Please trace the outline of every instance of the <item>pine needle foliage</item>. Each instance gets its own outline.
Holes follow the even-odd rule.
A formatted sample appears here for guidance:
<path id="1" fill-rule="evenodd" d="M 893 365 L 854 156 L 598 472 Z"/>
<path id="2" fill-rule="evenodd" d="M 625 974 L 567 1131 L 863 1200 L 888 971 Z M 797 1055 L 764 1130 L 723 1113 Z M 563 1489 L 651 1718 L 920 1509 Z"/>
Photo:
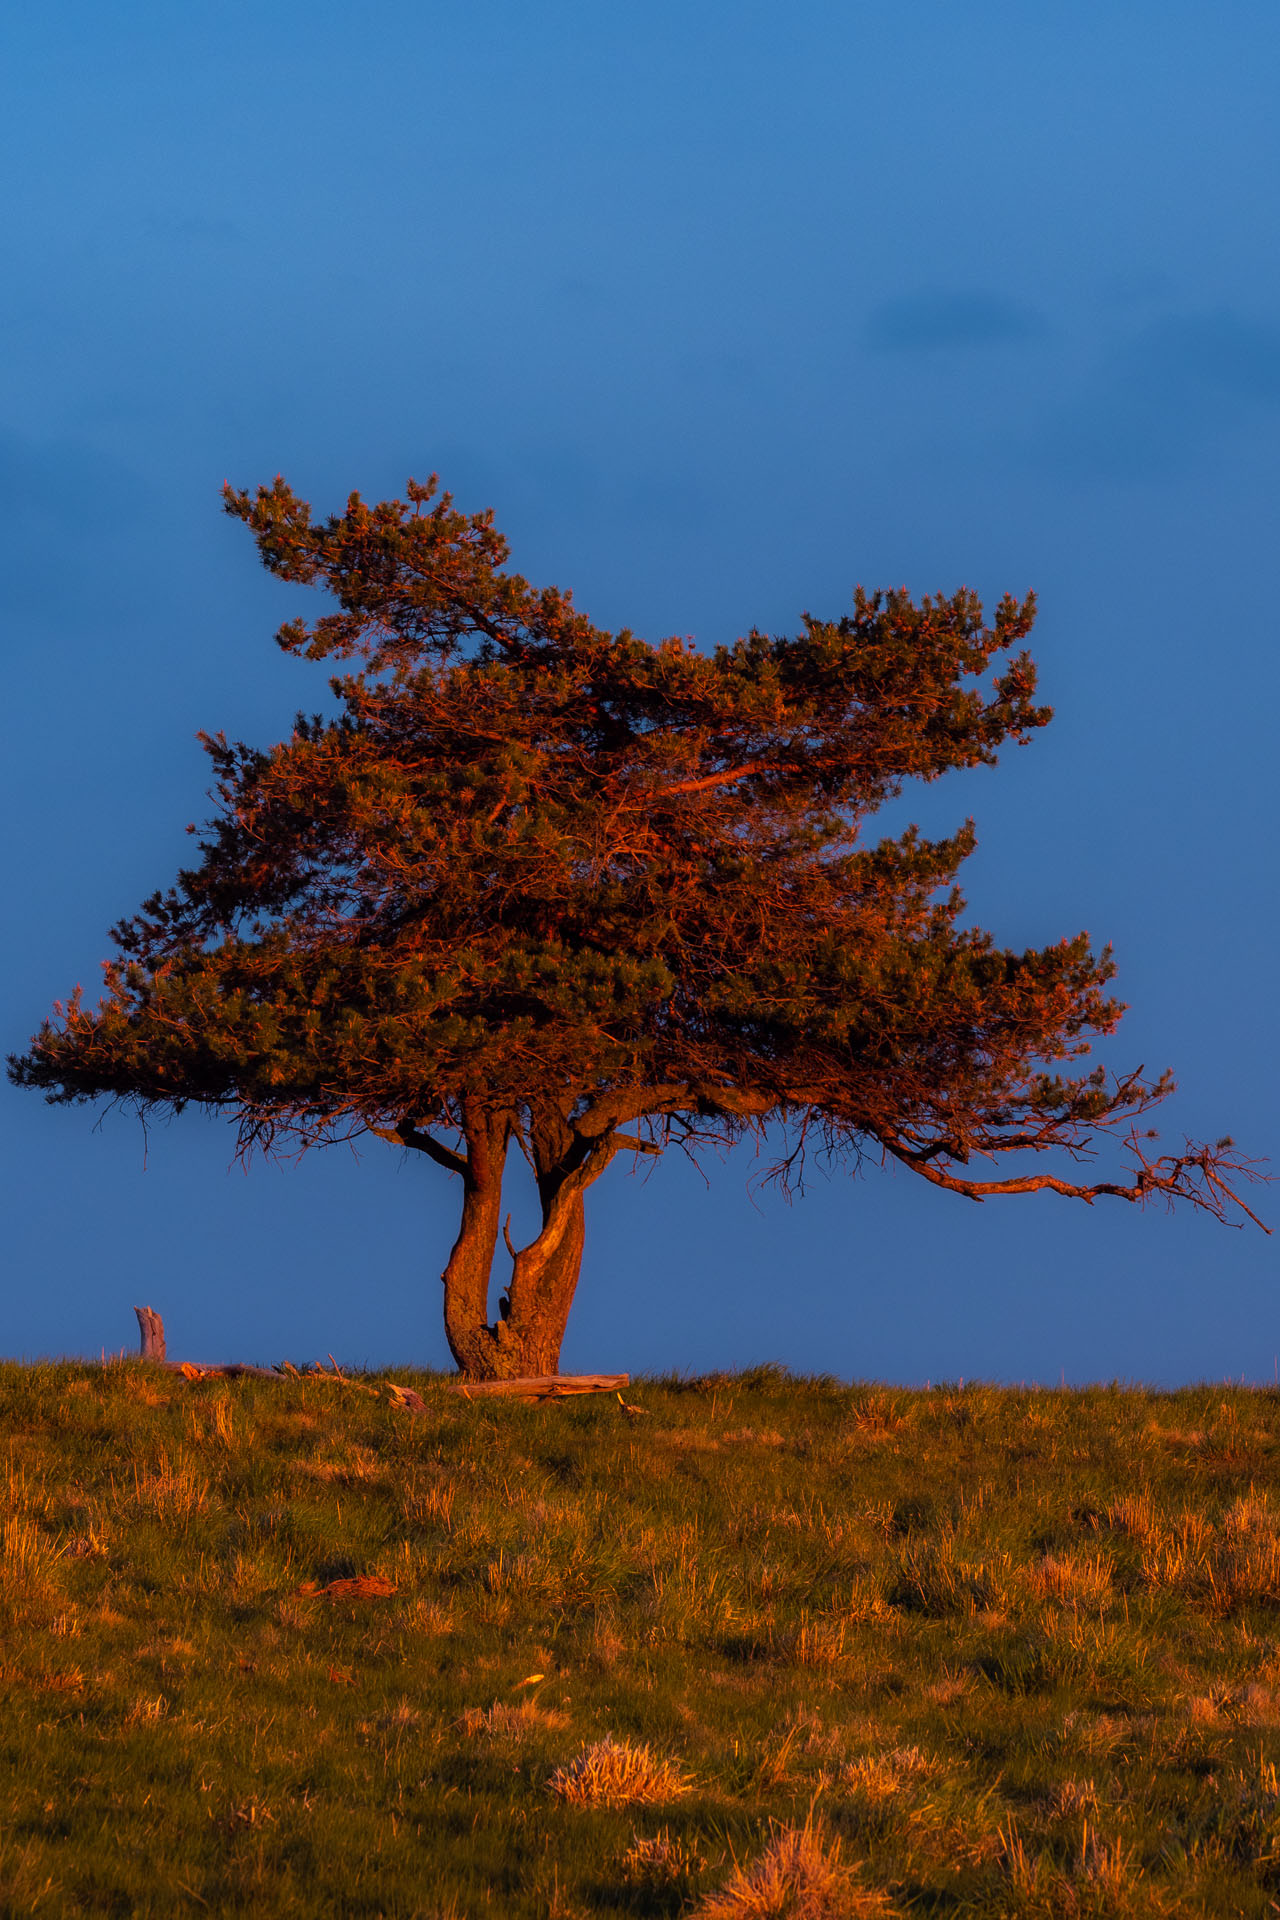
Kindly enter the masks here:
<path id="1" fill-rule="evenodd" d="M 277 641 L 292 656 L 338 662 L 336 718 L 300 715 L 288 740 L 265 750 L 206 735 L 216 802 L 194 865 L 113 930 L 119 952 L 96 1008 L 73 994 L 10 1071 L 57 1102 L 117 1098 L 172 1112 L 193 1104 L 230 1115 L 244 1152 L 371 1133 L 428 1156 L 462 1181 L 462 1226 L 446 1274 L 445 1327 L 458 1365 L 477 1377 L 554 1372 L 582 1255 L 584 1192 L 618 1153 L 724 1145 L 751 1131 L 785 1141 L 775 1171 L 792 1180 L 811 1146 L 856 1166 L 870 1154 L 972 1198 L 1049 1188 L 1072 1197 L 1184 1198 L 1222 1215 L 1241 1164 L 1228 1142 L 1153 1159 L 1134 1126 L 1172 1083 L 1080 1068 L 1091 1041 L 1116 1026 L 1112 960 L 1081 935 L 1020 954 L 961 924 L 956 874 L 975 843 L 972 822 L 945 838 L 871 836 L 874 815 L 907 784 L 986 764 L 1049 721 L 1026 649 L 1035 603 L 1003 598 L 988 624 L 975 594 L 856 593 L 851 612 L 707 650 L 596 628 L 560 588 L 536 589 L 512 571 L 490 513 L 463 515 L 433 479 L 372 507 L 356 496 L 322 523 L 283 481 L 225 497 L 278 579 L 322 590 L 331 610 L 281 627 Z M 496 1322 L 488 1305 L 505 1159 L 514 1145 L 532 1162 L 543 1210 L 540 1232 L 514 1259 Z M 1109 1135 L 1127 1136 L 1135 1167 L 1120 1180 L 1080 1182 L 1069 1163 Z M 1067 1168 L 974 1179 L 973 1160 L 1057 1152 Z"/>

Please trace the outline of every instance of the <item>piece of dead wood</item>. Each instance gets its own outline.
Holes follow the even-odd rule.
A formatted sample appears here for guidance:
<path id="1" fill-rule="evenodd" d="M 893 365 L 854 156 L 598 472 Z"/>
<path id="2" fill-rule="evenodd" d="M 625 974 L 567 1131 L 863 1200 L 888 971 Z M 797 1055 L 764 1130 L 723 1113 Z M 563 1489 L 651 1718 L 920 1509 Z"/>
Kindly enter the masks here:
<path id="1" fill-rule="evenodd" d="M 416 1411 L 426 1411 L 426 1404 L 421 1395 L 414 1390 L 388 1380 L 371 1383 L 356 1380 L 343 1374 L 334 1361 L 332 1373 L 319 1365 L 309 1368 L 297 1369 L 287 1362 L 282 1365 L 282 1371 L 291 1377 L 311 1381 L 324 1381 L 377 1397 L 385 1397 L 394 1405 Z"/>
<path id="2" fill-rule="evenodd" d="M 275 1379 L 286 1377 L 333 1380 L 345 1387 L 386 1398 L 392 1405 L 417 1411 L 425 1411 L 425 1402 L 417 1392 L 389 1381 L 370 1384 L 353 1380 L 342 1373 L 331 1353 L 332 1374 L 319 1367 L 299 1370 L 286 1361 L 274 1369 L 243 1363 L 199 1364 L 187 1361 L 167 1360 L 164 1325 L 161 1315 L 150 1306 L 134 1308 L 139 1324 L 142 1358 L 155 1362 L 189 1380 L 248 1376 Z"/>
<path id="3" fill-rule="evenodd" d="M 600 1393 L 615 1393 L 629 1384 L 629 1373 L 612 1375 L 558 1375 L 532 1376 L 507 1380 L 475 1381 L 460 1380 L 448 1383 L 445 1390 L 468 1399 L 483 1397 L 501 1396 L 538 1400 L 553 1400 L 581 1394 Z"/>
<path id="4" fill-rule="evenodd" d="M 242 1376 L 253 1376 L 279 1380 L 282 1376 L 276 1369 L 264 1368 L 246 1363 L 200 1364 L 189 1362 L 165 1361 L 166 1370 L 178 1372 L 186 1379 L 195 1380 L 210 1378 L 234 1378 Z"/>
<path id="5" fill-rule="evenodd" d="M 309 1381 L 334 1381 L 345 1388 L 388 1400 L 391 1405 L 416 1411 L 425 1411 L 426 1403 L 416 1391 L 391 1381 L 372 1383 L 357 1381 L 345 1376 L 332 1374 L 321 1368 L 300 1370 L 284 1362 L 279 1368 L 268 1369 L 241 1363 L 203 1366 L 188 1362 L 165 1362 L 166 1368 L 180 1373 L 189 1380 L 195 1380 L 246 1375 L 274 1379 L 291 1378 Z"/>
<path id="6" fill-rule="evenodd" d="M 166 1345 L 162 1317 L 149 1306 L 135 1306 L 134 1310 L 139 1324 L 141 1357 L 164 1362 L 166 1358 Z"/>
<path id="7" fill-rule="evenodd" d="M 334 1579 L 322 1584 L 315 1581 L 306 1581 L 293 1591 L 293 1597 L 307 1599 L 323 1599 L 332 1601 L 352 1599 L 374 1599 L 389 1598 L 397 1592 L 396 1584 L 383 1576 L 373 1575 L 361 1575 Z"/>

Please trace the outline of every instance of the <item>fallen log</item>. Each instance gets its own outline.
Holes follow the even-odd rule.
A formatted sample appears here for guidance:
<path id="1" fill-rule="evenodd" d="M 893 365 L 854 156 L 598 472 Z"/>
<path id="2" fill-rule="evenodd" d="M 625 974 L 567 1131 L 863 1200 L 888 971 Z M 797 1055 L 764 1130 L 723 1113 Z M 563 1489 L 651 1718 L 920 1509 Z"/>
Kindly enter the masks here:
<path id="1" fill-rule="evenodd" d="M 500 1396 L 539 1400 L 553 1400 L 580 1394 L 601 1393 L 615 1393 L 629 1384 L 629 1373 L 613 1375 L 545 1375 L 502 1380 L 468 1381 L 464 1379 L 446 1383 L 446 1391 L 468 1398 Z"/>

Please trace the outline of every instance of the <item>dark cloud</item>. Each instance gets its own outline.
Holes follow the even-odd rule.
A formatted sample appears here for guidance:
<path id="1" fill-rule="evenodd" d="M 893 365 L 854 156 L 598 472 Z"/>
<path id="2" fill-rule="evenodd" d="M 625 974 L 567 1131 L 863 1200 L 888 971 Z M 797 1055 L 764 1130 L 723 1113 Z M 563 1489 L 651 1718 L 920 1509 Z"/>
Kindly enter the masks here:
<path id="1" fill-rule="evenodd" d="M 1214 443 L 1245 428 L 1280 405 L 1280 326 L 1225 311 L 1161 317 L 1112 351 L 1097 367 L 1092 379 L 1071 405 L 1059 409 L 1046 424 L 1041 444 L 1054 463 L 1085 475 L 1147 478 L 1182 469 Z"/>
<path id="2" fill-rule="evenodd" d="M 926 291 L 885 303 L 871 313 L 866 332 L 866 344 L 876 351 L 909 353 L 963 350 L 1015 344 L 1038 338 L 1047 331 L 1046 321 L 1037 311 L 1005 297 L 976 291 L 937 290 Z"/>

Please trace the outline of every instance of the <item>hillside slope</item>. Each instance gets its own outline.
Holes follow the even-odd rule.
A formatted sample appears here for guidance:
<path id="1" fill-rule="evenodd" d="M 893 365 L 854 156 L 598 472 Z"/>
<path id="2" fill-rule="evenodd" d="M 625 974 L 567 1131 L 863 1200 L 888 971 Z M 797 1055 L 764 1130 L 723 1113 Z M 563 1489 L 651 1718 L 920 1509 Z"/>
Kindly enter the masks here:
<path id="1" fill-rule="evenodd" d="M 0 1368 L 0 1427 L 5 1463 L 0 1541 L 0 1912 L 573 1916 L 611 1914 L 1271 1914 L 1280 1895 L 1280 1499 L 1280 1395 L 1248 1389 L 1028 1391 L 971 1387 L 897 1392 L 756 1374 L 636 1384 L 626 1396 L 540 1406 L 466 1403 L 429 1376 L 402 1375 L 427 1401 L 416 1413 L 332 1381 L 187 1381 L 137 1363 Z"/>

